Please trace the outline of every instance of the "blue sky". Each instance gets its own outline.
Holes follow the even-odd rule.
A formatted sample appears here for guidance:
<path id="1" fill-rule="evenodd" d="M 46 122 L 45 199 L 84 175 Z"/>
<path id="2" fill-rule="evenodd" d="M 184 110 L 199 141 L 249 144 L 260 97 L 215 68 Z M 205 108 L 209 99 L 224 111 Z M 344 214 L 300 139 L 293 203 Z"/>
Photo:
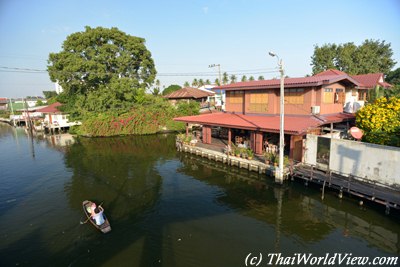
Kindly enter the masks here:
<path id="1" fill-rule="evenodd" d="M 266 78 L 278 77 L 279 73 L 270 71 L 277 67 L 276 59 L 268 56 L 268 51 L 274 51 L 284 60 L 286 74 L 292 77 L 301 77 L 311 73 L 311 58 L 315 45 L 352 42 L 359 46 L 365 39 L 383 40 L 391 44 L 395 61 L 399 62 L 394 68 L 400 67 L 400 0 L 349 0 L 321 1 L 215 0 L 158 1 L 152 0 L 131 1 L 109 0 L 56 0 L 0 0 L 0 92 L 0 97 L 23 97 L 29 95 L 42 95 L 43 90 L 55 90 L 46 72 L 30 73 L 15 71 L 15 68 L 45 70 L 49 53 L 60 51 L 64 40 L 72 33 L 84 30 L 84 26 L 97 27 L 116 27 L 128 34 L 145 38 L 147 47 L 151 51 L 162 85 L 179 84 L 198 78 L 214 80 L 217 76 L 217 69 L 207 68 L 211 64 L 220 64 L 222 72 L 251 75 L 252 71 L 255 77 L 262 75 Z M 191 73 L 210 73 L 210 76 L 185 76 Z"/>

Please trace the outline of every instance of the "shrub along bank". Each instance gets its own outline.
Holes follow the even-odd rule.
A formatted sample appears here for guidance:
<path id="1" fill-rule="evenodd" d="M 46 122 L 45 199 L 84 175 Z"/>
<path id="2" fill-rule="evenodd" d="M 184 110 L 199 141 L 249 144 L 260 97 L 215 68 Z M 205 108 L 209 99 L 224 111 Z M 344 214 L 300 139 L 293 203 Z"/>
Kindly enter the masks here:
<path id="1" fill-rule="evenodd" d="M 182 131 L 185 127 L 184 123 L 172 121 L 174 117 L 196 115 L 199 113 L 199 104 L 195 102 L 185 103 L 180 103 L 177 107 L 171 106 L 168 102 L 164 101 L 162 102 L 147 104 L 135 104 L 128 112 L 119 113 L 114 110 L 98 113 L 87 114 L 81 125 L 77 128 L 73 128 L 70 132 L 80 135 L 99 137 L 104 137 L 122 135 L 138 135 L 153 134 L 164 131 Z"/>

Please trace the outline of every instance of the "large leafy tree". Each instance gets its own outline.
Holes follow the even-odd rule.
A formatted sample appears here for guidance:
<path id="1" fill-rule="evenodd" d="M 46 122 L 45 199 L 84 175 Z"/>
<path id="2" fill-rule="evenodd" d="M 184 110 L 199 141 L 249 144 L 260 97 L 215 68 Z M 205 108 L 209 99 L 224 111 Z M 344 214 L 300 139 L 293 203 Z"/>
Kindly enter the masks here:
<path id="1" fill-rule="evenodd" d="M 400 85 L 400 68 L 398 68 L 394 70 L 389 72 L 385 78 L 386 82 L 390 83 L 394 85 Z"/>
<path id="2" fill-rule="evenodd" d="M 110 29 L 101 27 L 93 28 L 87 26 L 83 32 L 77 32 L 68 36 L 63 44 L 61 53 L 50 53 L 48 63 L 48 70 L 51 80 L 60 84 L 63 88 L 63 95 L 59 98 L 68 103 L 66 107 L 76 111 L 80 114 L 87 112 L 100 112 L 110 109 L 126 109 L 143 96 L 144 92 L 154 81 L 156 74 L 155 66 L 150 51 L 145 47 L 145 39 L 129 35 L 115 28 Z"/>
<path id="3" fill-rule="evenodd" d="M 356 114 L 356 125 L 364 131 L 364 140 L 368 142 L 385 145 L 400 146 L 400 98 L 396 97 L 392 97 L 388 99 L 384 97 L 377 99 L 373 104 L 368 104 L 359 110 Z"/>
<path id="4" fill-rule="evenodd" d="M 383 72 L 381 73 L 389 73 L 392 68 L 396 63 L 392 58 L 393 54 L 390 43 L 385 43 L 385 41 L 373 40 L 365 40 L 360 46 L 356 46 L 354 43 L 336 44 L 325 44 L 321 46 L 315 45 L 314 49 L 314 53 L 312 57 L 312 66 L 313 74 L 332 68 L 340 70 L 352 75 Z"/>

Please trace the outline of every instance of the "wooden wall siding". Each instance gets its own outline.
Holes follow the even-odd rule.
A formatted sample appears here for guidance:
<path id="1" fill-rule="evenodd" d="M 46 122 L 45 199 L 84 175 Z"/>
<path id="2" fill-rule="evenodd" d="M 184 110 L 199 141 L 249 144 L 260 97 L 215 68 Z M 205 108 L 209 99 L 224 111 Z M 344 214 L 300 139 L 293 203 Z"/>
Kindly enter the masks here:
<path id="1" fill-rule="evenodd" d="M 289 158 L 290 158 L 296 161 L 302 161 L 303 153 L 303 136 L 301 135 L 295 136 L 297 135 L 292 135 L 290 141 L 290 151 Z"/>
<path id="2" fill-rule="evenodd" d="M 337 90 L 345 92 L 345 88 L 340 82 L 316 88 L 286 88 L 287 97 L 285 99 L 285 114 L 292 115 L 310 115 L 311 113 L 312 106 L 320 106 L 320 114 L 330 114 L 343 112 L 343 103 L 344 94 L 336 94 Z M 280 89 L 270 89 L 268 90 L 264 90 L 232 91 L 228 91 L 226 97 L 226 111 L 247 114 L 273 114 L 278 115 L 280 112 Z"/>
<path id="3" fill-rule="evenodd" d="M 287 98 L 285 94 L 285 114 L 294 115 L 299 115 L 297 114 L 304 115 L 311 114 L 311 104 L 315 93 L 313 89 L 305 88 L 303 90 L 299 90 L 300 92 L 292 92 L 295 90 L 291 89 L 287 89 L 288 93 L 288 97 Z M 302 93 L 302 99 L 300 99 L 300 93 Z"/>
<path id="4" fill-rule="evenodd" d="M 242 113 L 244 112 L 245 94 L 242 92 L 244 91 L 227 91 L 226 94 L 226 111 L 231 112 Z"/>
<path id="5" fill-rule="evenodd" d="M 266 90 L 253 90 L 245 93 L 245 113 L 260 113 L 264 114 L 269 113 L 268 107 L 269 99 L 269 92 Z"/>
<path id="6" fill-rule="evenodd" d="M 254 152 L 256 154 L 262 154 L 263 152 L 263 136 L 262 132 L 256 132 L 252 131 L 250 134 L 250 147 Z"/>
<path id="7" fill-rule="evenodd" d="M 344 93 L 345 89 L 345 88 L 342 84 L 338 83 L 334 83 L 334 84 L 327 85 L 322 87 L 319 91 L 320 91 L 320 114 L 327 114 L 338 113 L 343 112 L 343 104 L 338 101 L 334 101 L 336 100 L 336 89 L 343 90 Z"/>
<path id="8" fill-rule="evenodd" d="M 203 129 L 202 127 L 203 133 L 203 143 L 207 144 L 211 144 L 211 137 L 212 139 L 211 132 L 211 127 L 209 126 L 203 125 Z"/>

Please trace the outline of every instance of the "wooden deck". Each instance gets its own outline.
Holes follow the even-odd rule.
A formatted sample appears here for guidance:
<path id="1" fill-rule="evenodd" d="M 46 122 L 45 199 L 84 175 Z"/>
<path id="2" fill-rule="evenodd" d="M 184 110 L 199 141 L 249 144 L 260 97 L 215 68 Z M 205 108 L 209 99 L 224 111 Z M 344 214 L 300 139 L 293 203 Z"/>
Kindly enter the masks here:
<path id="1" fill-rule="evenodd" d="M 323 171 L 318 169 L 313 166 L 302 164 L 295 166 L 291 177 L 302 179 L 306 181 L 306 183 L 310 182 L 322 185 L 322 199 L 324 196 L 325 188 L 331 188 L 339 191 L 339 197 L 342 197 L 343 193 L 347 193 L 354 196 L 384 205 L 386 207 L 386 211 L 388 214 L 391 208 L 400 209 L 400 188 L 391 188 L 374 181 L 352 176 L 348 176 L 348 177 L 334 173 L 330 171 Z"/>

